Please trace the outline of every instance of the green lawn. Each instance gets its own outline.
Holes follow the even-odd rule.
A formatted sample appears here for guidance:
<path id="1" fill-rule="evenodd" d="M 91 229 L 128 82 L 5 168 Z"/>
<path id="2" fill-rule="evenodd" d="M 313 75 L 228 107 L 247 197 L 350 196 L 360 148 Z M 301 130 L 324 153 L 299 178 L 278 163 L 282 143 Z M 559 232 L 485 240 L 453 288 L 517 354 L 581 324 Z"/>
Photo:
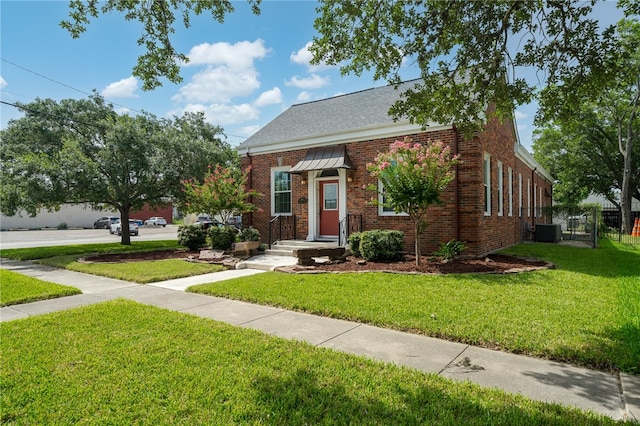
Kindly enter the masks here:
<path id="1" fill-rule="evenodd" d="M 89 254 L 106 253 L 116 253 L 142 251 L 149 251 L 169 249 L 176 249 L 183 248 L 174 240 L 164 240 L 162 241 L 136 241 L 131 243 L 131 245 L 123 245 L 119 243 L 108 243 L 84 244 L 61 246 L 35 247 L 31 248 L 5 249 L 0 253 L 1 257 L 18 260 L 31 260 L 48 258 L 56 256 L 75 255 L 78 257 Z"/>
<path id="2" fill-rule="evenodd" d="M 128 246 L 117 243 L 90 244 L 3 250 L 2 257 L 20 260 L 37 260 L 38 263 L 59 268 L 113 278 L 143 284 L 221 271 L 224 268 L 220 265 L 188 262 L 176 259 L 157 261 L 149 261 L 114 263 L 85 263 L 77 262 L 78 258 L 97 253 L 114 253 L 176 249 L 182 248 L 174 241 L 151 241 L 135 242 Z"/>
<path id="3" fill-rule="evenodd" d="M 7 270 L 0 269 L 0 306 L 5 306 L 26 303 L 72 295 L 82 293 L 77 288 L 44 281 Z"/>
<path id="4" fill-rule="evenodd" d="M 0 329 L 1 423 L 32 424 L 136 424 L 145 425 L 188 424 L 376 424 L 482 425 L 491 424 L 529 425 L 603 425 L 616 423 L 611 419 L 556 405 L 546 404 L 467 383 L 454 382 L 441 377 L 312 346 L 304 343 L 275 338 L 256 331 L 237 328 L 210 320 L 121 300 L 4 323 Z"/>
<path id="5" fill-rule="evenodd" d="M 182 259 L 175 259 L 113 263 L 83 263 L 76 261 L 79 255 L 69 255 L 67 256 L 58 256 L 40 260 L 39 263 L 69 270 L 113 278 L 143 284 L 204 274 L 222 271 L 223 265 L 215 264 L 188 262 Z"/>
<path id="6" fill-rule="evenodd" d="M 441 276 L 401 275 L 383 273 L 300 275 L 274 272 L 217 283 L 195 286 L 188 291 L 237 299 L 337 318 L 352 320 L 471 344 L 577 364 L 604 370 L 620 370 L 640 375 L 640 250 L 636 247 L 617 244 L 605 240 L 597 250 L 546 244 L 522 244 L 509 249 L 505 253 L 541 258 L 557 265 L 555 270 L 506 275 L 475 275 Z"/>

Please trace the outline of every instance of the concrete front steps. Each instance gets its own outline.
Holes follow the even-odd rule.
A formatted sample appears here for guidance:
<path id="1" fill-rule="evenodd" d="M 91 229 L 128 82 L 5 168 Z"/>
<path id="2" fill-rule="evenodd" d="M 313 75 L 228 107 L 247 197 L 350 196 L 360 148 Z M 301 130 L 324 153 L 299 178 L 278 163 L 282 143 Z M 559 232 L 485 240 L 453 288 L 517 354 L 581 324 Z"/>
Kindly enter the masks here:
<path id="1" fill-rule="evenodd" d="M 277 267 L 296 265 L 298 260 L 293 254 L 294 250 L 302 248 L 333 248 L 338 247 L 337 242 L 313 242 L 301 240 L 283 240 L 271 245 L 271 249 L 267 249 L 264 253 L 250 258 L 245 261 L 238 264 L 236 268 L 241 269 L 247 268 L 249 269 L 268 270 L 272 270 Z"/>
<path id="2" fill-rule="evenodd" d="M 326 242 L 318 241 L 292 240 L 282 240 L 284 241 L 279 241 L 272 245 L 271 249 L 265 250 L 265 254 L 280 256 L 293 256 L 293 252 L 295 249 L 306 248 L 333 248 L 338 247 L 338 243 L 334 241 L 330 241 Z"/>

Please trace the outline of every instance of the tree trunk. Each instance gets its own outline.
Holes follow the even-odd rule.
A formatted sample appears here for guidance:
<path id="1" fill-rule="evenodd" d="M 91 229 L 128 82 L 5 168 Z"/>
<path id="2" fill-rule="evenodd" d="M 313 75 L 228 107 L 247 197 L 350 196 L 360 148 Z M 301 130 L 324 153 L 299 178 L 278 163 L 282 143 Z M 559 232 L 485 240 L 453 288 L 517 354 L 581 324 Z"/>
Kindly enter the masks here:
<path id="1" fill-rule="evenodd" d="M 630 234 L 632 230 L 631 205 L 631 189 L 630 191 L 632 155 L 633 141 L 632 136 L 628 134 L 625 146 L 623 180 L 622 184 L 621 199 L 622 225 L 622 232 L 626 234 Z"/>
<path id="2" fill-rule="evenodd" d="M 416 265 L 419 266 L 420 264 L 421 253 L 420 234 L 420 220 L 416 220 L 412 223 L 414 224 L 415 246 L 415 253 Z"/>
<path id="3" fill-rule="evenodd" d="M 130 214 L 129 210 L 123 210 L 120 210 L 121 220 L 121 245 L 131 245 L 131 239 L 129 225 L 129 218 Z"/>

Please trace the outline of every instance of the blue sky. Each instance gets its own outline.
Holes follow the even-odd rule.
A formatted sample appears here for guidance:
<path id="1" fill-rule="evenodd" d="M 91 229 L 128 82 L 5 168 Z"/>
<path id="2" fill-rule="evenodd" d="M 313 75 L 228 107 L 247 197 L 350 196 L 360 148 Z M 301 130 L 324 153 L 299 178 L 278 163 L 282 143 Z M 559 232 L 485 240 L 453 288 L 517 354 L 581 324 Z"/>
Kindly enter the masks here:
<path id="1" fill-rule="evenodd" d="M 183 83 L 175 84 L 164 81 L 164 86 L 148 93 L 141 90 L 142 84 L 130 73 L 142 51 L 135 41 L 141 34 L 141 25 L 135 21 L 127 22 L 120 14 L 112 13 L 92 22 L 80 39 L 73 39 L 58 23 L 68 17 L 68 1 L 12 1 L 0 0 L 1 47 L 0 78 L 1 99 L 5 102 L 30 102 L 38 98 L 84 98 L 94 90 L 100 93 L 120 111 L 147 111 L 161 117 L 180 115 L 185 111 L 204 110 L 208 121 L 223 126 L 229 144 L 236 146 L 291 105 L 383 85 L 384 81 L 373 81 L 369 75 L 342 77 L 336 67 L 314 67 L 309 64 L 310 56 L 306 48 L 316 33 L 313 27 L 316 3 L 309 1 L 263 1 L 260 16 L 253 15 L 245 1 L 234 1 L 236 11 L 228 16 L 223 24 L 217 23 L 207 14 L 193 19 L 191 28 L 185 30 L 180 21 L 176 22 L 175 47 L 190 57 L 191 62 L 182 68 Z M 535 104 L 520 107 L 516 112 L 521 142 L 530 148 Z M 15 108 L 1 104 L 0 126 L 5 129 L 8 120 L 23 116 Z M 599 15 L 612 20 L 622 16 L 615 8 L 615 2 L 606 2 L 599 8 Z M 417 68 L 408 67 L 403 70 L 403 77 L 408 80 L 420 76 Z"/>

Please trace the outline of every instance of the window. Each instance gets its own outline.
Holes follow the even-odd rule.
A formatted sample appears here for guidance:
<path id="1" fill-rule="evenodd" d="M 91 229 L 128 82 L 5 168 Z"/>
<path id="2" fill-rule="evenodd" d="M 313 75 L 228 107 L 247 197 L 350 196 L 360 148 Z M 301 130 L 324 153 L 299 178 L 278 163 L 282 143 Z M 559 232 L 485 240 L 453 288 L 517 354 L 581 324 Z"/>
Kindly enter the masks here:
<path id="1" fill-rule="evenodd" d="M 509 216 L 513 216 L 513 171 L 511 167 L 508 167 L 508 214 Z"/>
<path id="2" fill-rule="evenodd" d="M 498 177 L 497 181 L 498 197 L 498 215 L 503 217 L 504 209 L 504 198 L 503 175 L 503 166 L 502 162 L 498 161 Z"/>
<path id="3" fill-rule="evenodd" d="M 272 215 L 291 215 L 292 211 L 291 175 L 285 171 L 290 169 L 290 165 L 285 167 L 280 167 L 272 168 L 271 179 L 271 205 Z"/>
<path id="4" fill-rule="evenodd" d="M 523 199 L 523 181 L 522 174 L 519 174 L 519 187 L 518 191 L 519 195 L 519 208 L 518 206 L 519 217 L 522 217 Z"/>
<path id="5" fill-rule="evenodd" d="M 378 216 L 405 216 L 408 214 L 403 212 L 399 213 L 395 213 L 393 209 L 389 207 L 383 206 L 383 204 L 386 200 L 384 194 L 384 186 L 382 182 L 378 179 Z"/>
<path id="6" fill-rule="evenodd" d="M 485 153 L 484 156 L 484 163 L 483 167 L 484 175 L 484 216 L 491 216 L 491 181 L 490 158 L 491 158 L 489 154 Z"/>

